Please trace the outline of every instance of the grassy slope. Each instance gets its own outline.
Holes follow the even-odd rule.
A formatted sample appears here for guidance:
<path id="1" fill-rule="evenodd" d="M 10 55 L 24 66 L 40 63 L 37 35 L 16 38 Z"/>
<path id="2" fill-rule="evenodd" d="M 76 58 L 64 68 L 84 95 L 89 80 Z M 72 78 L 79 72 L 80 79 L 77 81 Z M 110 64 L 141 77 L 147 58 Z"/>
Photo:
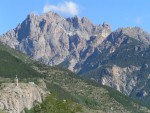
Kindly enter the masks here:
<path id="1" fill-rule="evenodd" d="M 130 43 L 126 44 L 122 44 L 117 50 L 106 58 L 106 60 L 102 60 L 105 58 L 95 58 L 103 61 L 102 62 L 103 65 L 99 66 L 99 68 L 94 69 L 85 74 L 86 77 L 89 78 L 99 79 L 102 74 L 103 76 L 103 70 L 108 67 L 110 66 L 110 67 L 115 64 L 116 65 L 123 68 L 123 67 L 127 67 L 131 65 L 139 67 L 139 66 L 143 66 L 143 68 L 141 68 L 141 70 L 134 73 L 132 74 L 134 75 L 138 77 L 139 77 L 138 82 L 138 83 L 130 96 L 138 100 L 144 104 L 148 106 L 150 106 L 150 101 L 149 94 L 145 97 L 137 97 L 137 89 L 142 88 L 141 92 L 142 94 L 142 91 L 146 91 L 149 92 L 150 80 L 149 81 L 148 77 L 150 73 L 150 59 L 149 61 L 150 55 L 150 47 L 144 50 L 137 50 L 134 48 L 142 46 L 142 43 L 132 38 L 128 38 L 130 39 Z M 145 65 L 148 65 L 147 69 L 146 67 L 145 69 Z"/>
<path id="2" fill-rule="evenodd" d="M 73 73 L 67 70 L 65 70 L 57 68 L 39 67 L 41 68 L 37 69 L 46 74 L 49 75 L 46 80 L 48 86 L 52 92 L 59 93 L 62 98 L 65 98 L 66 93 L 68 97 L 79 103 L 80 103 L 86 107 L 86 108 L 90 108 L 91 110 L 95 110 L 91 112 L 93 112 L 118 112 L 116 113 L 124 112 L 141 113 L 144 108 L 140 108 L 139 104 L 136 104 L 136 102 L 120 93 L 119 92 L 105 86 L 102 86 L 97 84 L 92 81 L 86 80 L 79 78 Z M 55 89 L 51 88 L 52 84 L 55 85 Z M 90 113 L 91 111 L 90 110 L 89 111 Z M 63 90 L 64 92 L 61 91 Z"/>
<path id="3" fill-rule="evenodd" d="M 7 77 L 12 78 L 16 74 L 18 74 L 19 78 L 26 79 L 38 77 L 42 78 L 46 76 L 45 83 L 46 81 L 48 89 L 53 93 L 56 93 L 60 98 L 61 99 L 67 99 L 69 98 L 82 105 L 85 113 L 110 112 L 119 113 L 126 112 L 126 113 L 130 112 L 135 113 L 139 113 L 147 111 L 147 108 L 143 107 L 136 103 L 131 99 L 112 89 L 104 86 L 100 86 L 90 81 L 86 81 L 80 78 L 79 78 L 73 73 L 65 69 L 61 69 L 56 67 L 50 67 L 40 64 L 37 62 L 31 60 L 23 54 L 20 53 L 14 50 L 7 47 L 1 46 L 0 47 L 0 76 L 3 77 Z"/>

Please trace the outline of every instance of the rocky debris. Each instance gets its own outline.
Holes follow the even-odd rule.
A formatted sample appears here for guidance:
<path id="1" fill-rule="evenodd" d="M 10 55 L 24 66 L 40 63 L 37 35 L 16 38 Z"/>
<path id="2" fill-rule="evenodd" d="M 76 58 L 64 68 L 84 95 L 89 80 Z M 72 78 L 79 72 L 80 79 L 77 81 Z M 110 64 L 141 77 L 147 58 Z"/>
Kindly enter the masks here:
<path id="1" fill-rule="evenodd" d="M 142 53 L 143 54 L 139 54 L 147 49 L 146 48 L 150 45 L 150 34 L 138 27 L 133 27 L 121 28 L 111 33 L 110 25 L 105 22 L 101 25 L 94 25 L 89 19 L 85 17 L 81 18 L 77 16 L 70 18 L 66 19 L 53 12 L 49 12 L 41 15 L 40 16 L 33 14 L 28 15 L 26 19 L 14 29 L 9 31 L 5 34 L 0 37 L 0 42 L 9 45 L 9 46 L 25 53 L 33 58 L 51 66 L 56 65 L 62 65 L 75 72 L 79 74 L 84 74 L 90 71 L 98 69 L 102 65 L 107 64 L 110 55 L 114 53 L 122 47 L 127 46 L 131 44 L 135 52 L 135 54 L 140 55 L 144 58 L 146 56 Z M 113 65 L 111 68 L 107 68 L 103 71 L 107 73 L 105 73 L 100 80 L 102 84 L 110 86 L 128 95 L 129 95 L 133 88 L 137 84 L 138 75 L 132 75 L 132 72 L 139 70 L 140 66 L 130 65 L 123 67 Z M 150 64 L 144 61 L 141 70 L 148 70 Z M 124 52 L 128 52 L 131 48 L 126 48 Z M 129 59 L 131 55 L 128 55 L 127 59 Z"/>
<path id="2" fill-rule="evenodd" d="M 119 29 L 111 33 L 99 46 L 95 48 L 93 54 L 89 56 L 88 60 L 86 60 L 82 67 L 83 67 L 79 73 L 84 75 L 88 74 L 88 77 L 93 79 L 94 77 L 94 81 L 98 81 L 101 84 L 106 85 L 112 87 L 125 94 L 134 98 L 138 99 L 144 103 L 149 103 L 149 86 L 149 77 L 150 79 L 149 73 L 150 75 L 149 67 L 150 63 L 148 59 L 149 59 L 150 51 L 149 47 L 150 41 L 150 35 L 142 30 L 142 29 L 135 27 L 131 28 L 125 28 Z M 131 33 L 134 32 L 133 34 Z"/>
<path id="3" fill-rule="evenodd" d="M 25 108 L 30 109 L 34 106 L 35 103 L 36 105 L 36 102 L 40 102 L 41 103 L 44 98 L 49 92 L 48 92 L 42 88 L 41 88 L 35 84 L 25 83 L 19 83 L 19 84 L 17 87 L 16 84 L 12 83 L 3 83 L 2 85 L 1 83 L 0 90 L 0 109 L 9 113 L 19 113 L 23 111 L 24 111 Z"/>
<path id="4" fill-rule="evenodd" d="M 125 94 L 129 96 L 131 93 L 131 92 L 136 85 L 138 80 L 136 79 L 138 79 L 136 75 L 135 77 L 132 73 L 135 71 L 141 70 L 140 69 L 140 67 L 131 66 L 123 68 L 119 67 L 115 65 L 111 66 L 113 67 L 107 68 L 106 67 L 105 72 L 101 78 L 101 82 L 104 86 L 105 85 L 112 87 Z"/>

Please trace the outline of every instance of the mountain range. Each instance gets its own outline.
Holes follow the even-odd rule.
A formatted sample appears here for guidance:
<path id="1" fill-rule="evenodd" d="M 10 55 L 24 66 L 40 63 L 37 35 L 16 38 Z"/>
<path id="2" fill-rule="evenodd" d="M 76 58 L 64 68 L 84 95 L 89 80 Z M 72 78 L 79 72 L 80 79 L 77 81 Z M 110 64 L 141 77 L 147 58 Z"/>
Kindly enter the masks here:
<path id="1" fill-rule="evenodd" d="M 70 18 L 65 18 L 53 12 L 49 12 L 41 15 L 29 14 L 25 20 L 15 28 L 0 36 L 0 41 L 1 43 L 24 53 L 32 58 L 45 64 L 51 66 L 56 66 L 68 68 L 68 69 L 85 78 L 90 79 L 100 84 L 108 86 L 113 88 L 121 92 L 126 95 L 138 100 L 142 103 L 146 105 L 150 105 L 150 67 L 150 34 L 146 32 L 142 29 L 138 27 L 134 27 L 120 28 L 112 32 L 110 25 L 105 22 L 101 25 L 94 25 L 89 19 L 85 17 L 81 18 L 77 16 Z"/>
<path id="2" fill-rule="evenodd" d="M 51 67 L 36 61 L 32 59 L 28 56 L 5 45 L 0 44 L 0 78 L 1 76 L 0 83 L 0 113 L 54 113 L 52 112 L 61 113 L 111 113 L 148 113 L 150 108 L 133 99 L 132 99 L 109 87 L 101 85 L 91 80 L 82 78 L 78 76 L 72 72 L 66 69 L 58 67 Z M 13 82 L 17 74 L 19 82 L 17 87 L 15 82 Z"/>

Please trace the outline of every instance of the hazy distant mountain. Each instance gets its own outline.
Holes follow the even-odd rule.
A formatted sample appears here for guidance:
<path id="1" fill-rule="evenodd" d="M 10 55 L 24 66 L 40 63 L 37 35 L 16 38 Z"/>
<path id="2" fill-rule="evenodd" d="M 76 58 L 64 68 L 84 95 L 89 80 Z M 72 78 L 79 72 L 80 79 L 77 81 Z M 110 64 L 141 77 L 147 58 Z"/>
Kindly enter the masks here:
<path id="1" fill-rule="evenodd" d="M 121 28 L 113 32 L 112 32 L 110 27 L 106 22 L 101 25 L 95 25 L 91 22 L 85 17 L 81 18 L 76 16 L 76 17 L 66 19 L 53 12 L 50 12 L 39 16 L 32 14 L 28 15 L 26 19 L 14 29 L 9 31 L 0 37 L 0 42 L 8 45 L 11 47 L 23 52 L 37 60 L 49 65 L 59 65 L 67 68 L 80 75 L 93 79 L 101 84 L 109 86 L 114 88 L 127 95 L 141 100 L 145 103 L 150 104 L 150 100 L 149 96 L 150 92 L 149 88 L 150 84 L 149 80 L 150 78 L 150 59 L 149 61 L 150 53 L 150 35 L 138 27 L 133 27 Z"/>

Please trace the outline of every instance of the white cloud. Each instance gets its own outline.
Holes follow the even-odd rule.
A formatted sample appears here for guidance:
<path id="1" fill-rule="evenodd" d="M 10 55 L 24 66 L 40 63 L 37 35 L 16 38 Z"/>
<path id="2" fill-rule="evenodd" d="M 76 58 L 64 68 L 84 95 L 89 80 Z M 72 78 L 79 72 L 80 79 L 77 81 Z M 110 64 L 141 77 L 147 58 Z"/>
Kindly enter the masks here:
<path id="1" fill-rule="evenodd" d="M 135 21 L 136 21 L 137 24 L 142 24 L 142 20 L 141 17 L 137 17 Z"/>
<path id="2" fill-rule="evenodd" d="M 75 3 L 71 1 L 67 1 L 69 2 L 65 1 L 67 2 L 56 4 L 58 5 L 47 4 L 44 6 L 43 11 L 45 13 L 50 11 L 54 11 L 55 12 L 64 14 L 68 15 L 72 15 L 72 16 L 80 14 L 79 13 L 79 6 Z"/>

